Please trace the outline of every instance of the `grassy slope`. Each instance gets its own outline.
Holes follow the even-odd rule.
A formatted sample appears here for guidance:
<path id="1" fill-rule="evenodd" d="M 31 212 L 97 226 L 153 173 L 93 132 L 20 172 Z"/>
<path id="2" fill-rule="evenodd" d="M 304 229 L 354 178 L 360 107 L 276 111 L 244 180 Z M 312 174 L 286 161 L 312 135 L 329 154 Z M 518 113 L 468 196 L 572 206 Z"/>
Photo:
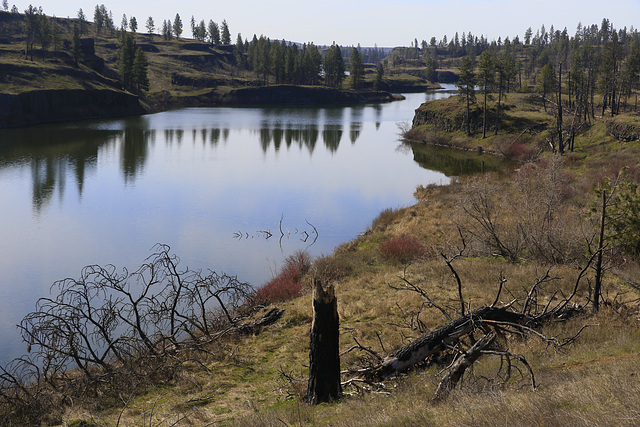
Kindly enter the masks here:
<path id="1" fill-rule="evenodd" d="M 569 337 L 588 324 L 575 344 L 558 349 L 539 339 L 511 340 L 511 352 L 524 355 L 534 371 L 538 388 L 532 392 L 530 377 L 516 373 L 505 385 L 484 381 L 494 375 L 501 360 L 487 357 L 474 368 L 474 373 L 448 400 L 438 403 L 430 401 L 440 379 L 442 366 L 433 366 L 388 382 L 382 391 L 360 394 L 350 387 L 340 402 L 312 407 L 300 402 L 305 389 L 308 360 L 308 335 L 311 319 L 310 294 L 280 305 L 287 311 L 279 322 L 256 336 L 233 340 L 217 350 L 218 358 L 201 359 L 207 368 L 193 364 L 183 376 L 131 399 L 120 423 L 141 425 L 151 417 L 157 422 L 254 426 L 299 425 L 377 426 L 424 425 L 634 425 L 640 423 L 637 394 L 640 389 L 640 338 L 637 278 L 640 273 L 639 263 L 630 261 L 605 275 L 605 297 L 609 302 L 597 315 L 586 313 L 566 321 L 550 324 L 542 331 L 550 336 Z M 422 301 L 413 293 L 394 290 L 388 285 L 401 286 L 400 275 L 421 286 L 441 305 L 454 310 L 457 304 L 456 285 L 438 254 L 441 250 L 450 254 L 459 243 L 454 223 L 460 218 L 461 194 L 468 179 L 461 179 L 448 186 L 417 189 L 415 206 L 383 212 L 362 236 L 337 248 L 334 254 L 316 263 L 319 272 L 334 277 L 341 321 L 341 350 L 346 350 L 353 345 L 352 336 L 384 356 L 418 333 L 401 327 L 403 311 L 417 310 Z M 605 135 L 600 121 L 576 139 L 576 152 L 563 156 L 563 173 L 571 177 L 571 206 L 588 206 L 595 175 L 619 161 L 640 163 L 639 143 L 620 143 Z M 509 292 L 502 295 L 503 303 L 523 294 L 550 265 L 534 258 L 516 263 L 479 255 L 459 259 L 454 264 L 463 282 L 465 299 L 473 308 L 493 302 L 500 273 L 506 278 Z M 380 256 L 379 245 L 392 235 L 412 234 L 431 249 L 430 256 L 409 266 L 389 262 Z M 556 289 L 569 294 L 581 265 L 577 262 L 552 266 L 551 274 L 558 279 L 539 289 L 542 302 Z M 88 409 L 79 405 L 68 413 L 65 419 L 90 419 L 112 426 L 121 413 L 122 404 L 108 410 Z M 523 110 L 520 119 L 546 117 L 536 105 L 515 102 L 510 114 L 517 116 L 519 107 Z M 447 321 L 438 310 L 425 308 L 420 319 L 431 329 Z M 342 357 L 342 369 L 357 368 L 367 361 L 366 353 L 351 352 Z M 501 138 L 492 137 L 485 140 L 456 135 L 467 144 L 490 146 Z M 585 301 L 589 290 L 584 281 L 577 301 Z M 509 185 L 513 176 L 490 178 Z M 541 163 L 549 162 L 550 154 L 545 153 Z M 502 139 L 515 136 L 499 134 Z M 528 143 L 539 141 L 533 136 Z"/>

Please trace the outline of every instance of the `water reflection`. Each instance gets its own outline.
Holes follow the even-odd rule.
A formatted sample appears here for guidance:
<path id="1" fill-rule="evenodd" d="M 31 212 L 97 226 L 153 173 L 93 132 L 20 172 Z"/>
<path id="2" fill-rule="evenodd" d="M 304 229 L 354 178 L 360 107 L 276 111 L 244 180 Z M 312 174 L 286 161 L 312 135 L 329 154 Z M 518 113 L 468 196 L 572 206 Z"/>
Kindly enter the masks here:
<path id="1" fill-rule="evenodd" d="M 32 191 L 32 203 L 34 211 L 38 213 L 47 206 L 52 196 L 57 192 L 60 199 L 64 197 L 67 175 L 75 178 L 78 196 L 82 197 L 85 179 L 89 172 L 95 169 L 100 147 L 106 144 L 113 143 L 119 132 L 110 130 L 66 128 L 62 127 L 33 127 L 35 128 L 5 130 L 0 133 L 0 169 L 17 168 L 27 166 L 31 169 Z"/>
<path id="2" fill-rule="evenodd" d="M 511 166 L 511 162 L 504 159 L 489 155 L 418 143 L 410 143 L 409 145 L 413 153 L 413 157 L 414 161 L 424 168 L 430 170 L 436 170 L 443 173 L 449 177 L 459 176 L 467 174 L 486 172 L 497 172 L 506 170 Z"/>

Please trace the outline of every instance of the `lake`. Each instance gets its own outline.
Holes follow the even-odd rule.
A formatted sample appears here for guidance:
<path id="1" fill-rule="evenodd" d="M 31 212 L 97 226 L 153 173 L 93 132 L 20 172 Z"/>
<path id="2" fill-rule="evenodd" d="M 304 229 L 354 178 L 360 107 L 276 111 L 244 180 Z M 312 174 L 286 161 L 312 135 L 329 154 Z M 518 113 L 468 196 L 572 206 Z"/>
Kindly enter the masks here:
<path id="1" fill-rule="evenodd" d="M 331 253 L 336 246 L 364 232 L 381 210 L 414 204 L 414 187 L 431 183 L 447 184 L 450 178 L 442 172 L 427 169 L 399 139 L 398 123 L 411 121 L 416 108 L 424 101 L 450 95 L 440 92 L 406 95 L 406 100 L 387 104 L 332 107 L 190 108 L 126 119 L 88 121 L 0 131 L 0 177 L 2 254 L 0 262 L 0 364 L 26 352 L 15 325 L 34 308 L 38 298 L 49 295 L 52 282 L 68 277 L 78 277 L 83 266 L 91 264 L 112 265 L 133 270 L 148 256 L 155 243 L 166 243 L 181 260 L 181 266 L 230 274 L 257 287 L 267 282 L 277 272 L 284 258 L 299 250 L 307 250 L 314 256 Z"/>

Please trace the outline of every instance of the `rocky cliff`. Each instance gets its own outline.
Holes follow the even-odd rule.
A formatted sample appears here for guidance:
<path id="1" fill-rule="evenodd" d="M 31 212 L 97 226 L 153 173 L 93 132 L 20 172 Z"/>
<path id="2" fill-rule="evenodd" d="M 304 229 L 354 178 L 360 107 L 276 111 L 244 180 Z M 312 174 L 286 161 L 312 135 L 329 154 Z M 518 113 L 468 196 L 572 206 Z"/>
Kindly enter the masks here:
<path id="1" fill-rule="evenodd" d="M 16 95 L 0 93 L 0 128 L 23 126 L 41 123 L 89 119 L 93 118 L 118 117 L 143 114 L 145 110 L 136 96 L 126 93 L 108 89 L 62 89 L 58 90 L 37 90 L 21 93 Z"/>

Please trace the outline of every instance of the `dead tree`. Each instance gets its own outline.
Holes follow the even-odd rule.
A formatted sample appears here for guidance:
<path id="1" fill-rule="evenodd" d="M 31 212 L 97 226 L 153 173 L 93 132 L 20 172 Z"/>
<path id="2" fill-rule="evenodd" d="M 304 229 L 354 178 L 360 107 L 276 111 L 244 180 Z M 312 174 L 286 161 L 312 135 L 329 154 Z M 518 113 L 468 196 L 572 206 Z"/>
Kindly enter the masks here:
<path id="1" fill-rule="evenodd" d="M 374 385 L 418 366 L 444 360 L 452 361 L 436 392 L 435 400 L 443 399 L 459 382 L 467 369 L 484 355 L 499 356 L 508 362 L 501 364 L 496 376 L 497 380 L 505 382 L 511 377 L 512 360 L 523 366 L 524 370 L 516 369 L 520 373 L 528 371 L 532 387 L 536 387 L 533 371 L 524 356 L 510 353 L 508 349 L 508 336 L 517 336 L 523 338 L 534 336 L 553 346 L 560 347 L 574 342 L 584 327 L 571 338 L 562 339 L 546 336 L 538 330 L 544 323 L 557 319 L 565 319 L 580 312 L 585 305 L 577 304 L 573 302 L 582 281 L 598 253 L 593 253 L 577 276 L 573 290 L 569 296 L 556 300 L 557 291 L 553 293 L 546 304 L 539 303 L 538 296 L 539 286 L 557 279 L 550 275 L 550 270 L 538 277 L 523 299 L 516 298 L 502 307 L 497 307 L 506 279 L 500 274 L 497 294 L 492 304 L 468 311 L 454 319 L 440 306 L 433 301 L 420 286 L 412 284 L 404 277 L 399 278 L 405 283 L 404 287 L 391 287 L 398 290 L 406 290 L 416 292 L 428 301 L 427 307 L 435 307 L 444 313 L 448 322 L 424 334 L 394 351 L 384 358 L 380 357 L 375 365 L 345 372 L 352 376 L 345 384 L 362 382 Z M 446 258 L 447 265 L 459 280 L 451 261 Z M 459 301 L 463 301 L 461 281 L 458 281 Z M 361 350 L 370 350 L 356 342 Z"/>
<path id="2" fill-rule="evenodd" d="M 310 334 L 309 373 L 308 387 L 305 400 L 314 404 L 336 400 L 341 394 L 339 343 L 339 322 L 336 299 L 333 285 L 328 285 L 325 289 L 319 280 L 314 280 L 313 287 L 313 321 Z"/>

